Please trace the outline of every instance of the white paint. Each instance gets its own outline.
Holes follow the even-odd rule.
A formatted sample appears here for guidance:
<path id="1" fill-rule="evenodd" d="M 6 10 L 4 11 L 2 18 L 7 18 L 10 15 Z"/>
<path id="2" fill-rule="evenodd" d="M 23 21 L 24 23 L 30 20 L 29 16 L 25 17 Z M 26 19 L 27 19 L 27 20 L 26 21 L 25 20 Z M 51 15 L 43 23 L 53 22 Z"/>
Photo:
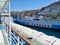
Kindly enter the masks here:
<path id="1" fill-rule="evenodd" d="M 31 41 L 37 45 L 53 45 L 51 44 L 56 45 L 60 45 L 59 41 L 60 43 L 60 39 L 57 38 L 52 36 L 49 36 L 41 32 L 39 32 L 35 30 L 22 26 L 14 23 L 11 23 L 11 27 L 15 29 L 15 30 L 20 32 L 23 36 L 28 37 L 32 37 L 32 40 Z"/>
<path id="2" fill-rule="evenodd" d="M 3 35 L 1 29 L 0 31 L 0 45 L 4 45 L 4 40 Z"/>

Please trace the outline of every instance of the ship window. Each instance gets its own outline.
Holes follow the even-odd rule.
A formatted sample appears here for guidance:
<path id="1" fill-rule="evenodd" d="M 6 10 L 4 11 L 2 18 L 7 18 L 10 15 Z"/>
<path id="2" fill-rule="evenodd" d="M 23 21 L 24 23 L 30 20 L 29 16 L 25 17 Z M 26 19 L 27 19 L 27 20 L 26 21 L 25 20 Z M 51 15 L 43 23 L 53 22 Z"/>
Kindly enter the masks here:
<path id="1" fill-rule="evenodd" d="M 33 19 L 36 20 L 40 20 L 38 19 Z"/>
<path id="2" fill-rule="evenodd" d="M 40 23 L 39 26 L 41 27 Z"/>
<path id="3" fill-rule="evenodd" d="M 49 29 L 49 24 L 48 27 Z"/>
<path id="4" fill-rule="evenodd" d="M 46 27 L 46 25 L 43 26 Z"/>

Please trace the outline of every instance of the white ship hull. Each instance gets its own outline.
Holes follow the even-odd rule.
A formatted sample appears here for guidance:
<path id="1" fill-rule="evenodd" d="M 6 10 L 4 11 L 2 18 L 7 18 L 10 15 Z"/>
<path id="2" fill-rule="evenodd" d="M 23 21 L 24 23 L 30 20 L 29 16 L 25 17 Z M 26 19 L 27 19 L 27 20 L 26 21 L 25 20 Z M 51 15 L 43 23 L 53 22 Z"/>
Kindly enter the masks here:
<path id="1" fill-rule="evenodd" d="M 28 26 L 40 27 L 44 28 L 53 29 L 60 29 L 60 21 L 55 21 L 57 20 L 53 21 L 55 20 L 27 20 L 21 19 L 19 20 L 14 20 L 14 22 L 20 24 Z"/>

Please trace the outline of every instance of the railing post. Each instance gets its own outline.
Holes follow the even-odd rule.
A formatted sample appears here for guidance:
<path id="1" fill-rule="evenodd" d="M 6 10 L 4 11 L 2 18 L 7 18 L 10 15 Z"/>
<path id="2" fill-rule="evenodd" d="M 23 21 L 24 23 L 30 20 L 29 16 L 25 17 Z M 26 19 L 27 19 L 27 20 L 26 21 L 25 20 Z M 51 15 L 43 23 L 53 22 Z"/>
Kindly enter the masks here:
<path id="1" fill-rule="evenodd" d="M 19 45 L 20 41 L 19 40 L 19 35 L 18 38 L 18 44 L 16 45 Z"/>
<path id="2" fill-rule="evenodd" d="M 8 7 L 9 19 L 9 29 L 10 35 L 9 33 L 10 39 L 10 45 L 11 45 L 11 26 L 10 22 L 11 22 L 10 10 L 10 0 L 8 0 Z"/>

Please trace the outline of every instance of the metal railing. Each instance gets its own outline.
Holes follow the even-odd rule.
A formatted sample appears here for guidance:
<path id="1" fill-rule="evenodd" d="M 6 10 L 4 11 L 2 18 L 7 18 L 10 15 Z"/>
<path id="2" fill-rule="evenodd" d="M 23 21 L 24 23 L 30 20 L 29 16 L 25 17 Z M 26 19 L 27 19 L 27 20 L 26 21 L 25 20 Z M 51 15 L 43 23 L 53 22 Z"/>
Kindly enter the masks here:
<path id="1" fill-rule="evenodd" d="M 17 31 L 13 28 L 11 26 L 11 45 L 34 45 L 31 41 L 19 33 L 19 31 Z M 10 34 L 9 30 L 9 26 L 5 23 L 5 27 L 6 31 L 8 33 L 8 40 L 10 43 L 10 37 L 9 33 Z"/>

